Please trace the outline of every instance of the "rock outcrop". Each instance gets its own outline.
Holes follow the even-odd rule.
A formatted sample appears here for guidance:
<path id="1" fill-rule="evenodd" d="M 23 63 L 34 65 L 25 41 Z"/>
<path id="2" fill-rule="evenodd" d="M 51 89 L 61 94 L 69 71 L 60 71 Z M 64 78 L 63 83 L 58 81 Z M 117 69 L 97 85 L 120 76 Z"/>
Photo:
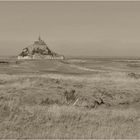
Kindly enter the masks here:
<path id="1" fill-rule="evenodd" d="M 39 37 L 37 41 L 33 42 L 35 43 L 23 49 L 21 53 L 19 54 L 18 59 L 58 59 L 63 60 L 64 58 L 64 56 L 62 55 L 60 55 L 50 50 L 46 43 Z"/>

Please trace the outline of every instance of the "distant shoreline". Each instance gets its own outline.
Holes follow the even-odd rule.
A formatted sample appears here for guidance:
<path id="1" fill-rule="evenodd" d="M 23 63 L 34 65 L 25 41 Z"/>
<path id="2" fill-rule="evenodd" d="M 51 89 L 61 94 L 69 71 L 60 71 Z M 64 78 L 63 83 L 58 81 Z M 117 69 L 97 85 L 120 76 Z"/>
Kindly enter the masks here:
<path id="1" fill-rule="evenodd" d="M 133 60 L 140 60 L 140 56 L 134 56 L 136 57 L 132 56 L 120 56 L 122 57 L 116 56 L 66 56 L 66 59 L 96 59 L 107 60 L 111 59 L 115 60 L 116 59 L 123 60 L 121 59 L 130 61 Z M 0 55 L 0 59 L 17 59 L 17 56 L 15 55 Z"/>

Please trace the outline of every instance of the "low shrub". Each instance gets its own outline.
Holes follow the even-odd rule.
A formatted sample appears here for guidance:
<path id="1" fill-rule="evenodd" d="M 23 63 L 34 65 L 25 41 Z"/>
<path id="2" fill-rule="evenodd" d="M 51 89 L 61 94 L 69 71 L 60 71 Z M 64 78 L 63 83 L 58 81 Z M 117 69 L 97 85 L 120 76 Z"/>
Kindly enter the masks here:
<path id="1" fill-rule="evenodd" d="M 135 73 L 131 72 L 132 73 L 128 73 L 128 76 L 135 79 L 139 79 L 140 78 L 140 74 Z"/>
<path id="2" fill-rule="evenodd" d="M 67 89 L 64 93 L 64 96 L 67 103 L 68 103 L 72 102 L 76 100 L 76 96 L 75 93 L 76 91 L 72 89 L 73 90 L 67 91 Z"/>

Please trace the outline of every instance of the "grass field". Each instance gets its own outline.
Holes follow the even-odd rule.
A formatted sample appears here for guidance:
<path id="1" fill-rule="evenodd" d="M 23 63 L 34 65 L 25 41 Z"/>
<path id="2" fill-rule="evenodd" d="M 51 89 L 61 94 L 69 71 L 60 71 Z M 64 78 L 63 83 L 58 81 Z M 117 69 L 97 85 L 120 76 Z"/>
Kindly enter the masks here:
<path id="1" fill-rule="evenodd" d="M 104 138 L 109 139 L 120 138 L 133 139 L 140 138 L 140 67 L 140 63 L 137 59 L 133 60 L 123 59 L 101 59 L 70 59 L 63 61 L 50 60 L 44 61 L 28 61 L 2 60 L 0 64 L 0 138 L 60 138 Z"/>

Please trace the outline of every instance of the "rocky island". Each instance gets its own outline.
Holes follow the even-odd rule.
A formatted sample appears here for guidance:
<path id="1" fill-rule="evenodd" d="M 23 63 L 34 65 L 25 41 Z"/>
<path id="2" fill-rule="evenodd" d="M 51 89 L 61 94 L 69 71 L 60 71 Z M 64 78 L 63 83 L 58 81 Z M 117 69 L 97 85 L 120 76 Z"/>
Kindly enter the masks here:
<path id="1" fill-rule="evenodd" d="M 62 55 L 60 55 L 50 50 L 46 43 L 42 40 L 40 36 L 39 37 L 37 41 L 36 42 L 35 40 L 33 44 L 28 46 L 28 47 L 23 48 L 21 53 L 18 55 L 18 59 L 56 59 L 63 60 L 64 58 L 64 56 Z"/>

